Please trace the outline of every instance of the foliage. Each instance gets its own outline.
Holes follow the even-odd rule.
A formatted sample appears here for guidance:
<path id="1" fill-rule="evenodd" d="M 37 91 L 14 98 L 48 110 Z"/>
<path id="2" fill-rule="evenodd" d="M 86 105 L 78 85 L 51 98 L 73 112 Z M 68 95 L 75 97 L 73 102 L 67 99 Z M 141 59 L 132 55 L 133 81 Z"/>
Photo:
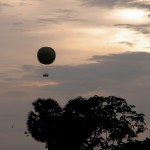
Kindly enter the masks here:
<path id="1" fill-rule="evenodd" d="M 140 149 L 149 150 L 150 144 L 150 139 L 148 138 L 144 139 L 146 140 L 140 141 L 136 140 L 133 142 L 129 142 L 122 145 L 122 147 L 114 149 L 117 150 L 127 150 Z"/>
<path id="2" fill-rule="evenodd" d="M 29 134 L 31 134 L 34 139 L 41 142 L 44 142 L 50 145 L 54 145 L 58 137 L 57 137 L 60 131 L 59 132 L 60 127 L 59 126 L 61 125 L 60 120 L 62 109 L 55 100 L 51 99 L 37 99 L 36 101 L 31 104 L 34 106 L 34 111 L 29 112 L 27 122 L 27 130 Z"/>
<path id="3" fill-rule="evenodd" d="M 86 98 L 78 97 L 69 101 L 62 109 L 55 100 L 51 99 L 39 99 L 34 102 L 33 101 L 34 111 L 29 112 L 27 123 L 27 129 L 29 134 L 31 134 L 34 139 L 41 142 L 45 142 L 48 146 L 48 149 L 56 150 L 59 149 L 85 150 L 83 149 L 90 150 L 96 149 L 103 150 L 109 150 L 113 149 L 117 147 L 122 147 L 123 144 L 133 141 L 136 136 L 140 133 L 145 132 L 146 128 L 144 120 L 144 114 L 138 113 L 134 110 L 135 106 L 131 105 L 128 105 L 125 99 L 120 98 L 112 96 L 106 97 L 98 96 L 94 96 L 87 99 Z"/>
<path id="4" fill-rule="evenodd" d="M 97 127 L 88 139 L 85 141 L 88 143 L 83 145 L 87 148 L 91 145 L 91 149 L 95 148 L 104 149 L 114 149 L 116 146 L 119 147 L 124 143 L 131 141 L 140 133 L 145 131 L 146 129 L 144 119 L 144 114 L 138 113 L 132 109 L 136 107 L 132 105 L 128 105 L 125 99 L 120 98 L 112 96 L 107 97 L 103 97 L 95 96 L 88 99 L 90 109 L 89 113 L 92 114 L 93 118 L 98 118 L 97 121 Z"/>

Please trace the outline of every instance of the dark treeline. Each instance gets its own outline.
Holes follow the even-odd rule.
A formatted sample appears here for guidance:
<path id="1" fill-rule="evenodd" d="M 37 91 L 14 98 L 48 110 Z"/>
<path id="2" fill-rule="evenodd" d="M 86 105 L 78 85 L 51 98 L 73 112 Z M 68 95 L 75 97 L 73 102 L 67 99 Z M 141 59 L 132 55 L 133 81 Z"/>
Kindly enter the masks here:
<path id="1" fill-rule="evenodd" d="M 69 101 L 63 108 L 58 104 L 56 100 L 50 98 L 48 99 L 38 99 L 32 103 L 34 109 L 29 112 L 27 119 L 27 132 L 24 134 L 30 135 L 37 141 L 46 143 L 46 147 L 50 150 L 58 150 L 62 149 L 67 150 L 92 150 L 96 149 L 101 150 L 122 150 L 137 149 L 134 147 L 143 147 L 149 145 L 150 141 L 149 138 L 143 141 L 139 141 L 135 140 L 139 133 L 143 133 L 147 128 L 144 119 L 144 114 L 135 112 L 135 105 L 128 105 L 125 99 L 113 96 L 103 97 L 104 96 L 96 96 L 98 95 L 88 98 L 78 97 Z"/>

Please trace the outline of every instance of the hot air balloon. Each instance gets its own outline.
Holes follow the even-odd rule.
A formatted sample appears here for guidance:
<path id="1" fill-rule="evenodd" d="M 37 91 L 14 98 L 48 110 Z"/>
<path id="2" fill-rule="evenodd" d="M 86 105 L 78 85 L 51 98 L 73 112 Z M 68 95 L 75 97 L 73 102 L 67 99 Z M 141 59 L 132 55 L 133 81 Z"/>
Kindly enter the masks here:
<path id="1" fill-rule="evenodd" d="M 55 60 L 56 56 L 56 54 L 53 48 L 49 47 L 42 47 L 38 50 L 37 55 L 37 57 L 40 63 L 44 65 L 48 65 L 52 64 Z M 48 73 L 44 73 L 43 76 L 43 77 L 47 77 L 50 75 Z"/>

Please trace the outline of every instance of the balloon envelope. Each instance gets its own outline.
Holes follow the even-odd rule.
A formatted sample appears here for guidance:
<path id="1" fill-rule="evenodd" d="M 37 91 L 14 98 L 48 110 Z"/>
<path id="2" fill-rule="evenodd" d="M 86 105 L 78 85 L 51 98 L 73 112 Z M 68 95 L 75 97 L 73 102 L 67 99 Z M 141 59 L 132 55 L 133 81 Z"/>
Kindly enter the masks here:
<path id="1" fill-rule="evenodd" d="M 49 47 L 42 47 L 38 50 L 37 57 L 40 63 L 45 64 L 49 64 L 53 63 L 56 57 L 56 54 L 53 48 Z"/>

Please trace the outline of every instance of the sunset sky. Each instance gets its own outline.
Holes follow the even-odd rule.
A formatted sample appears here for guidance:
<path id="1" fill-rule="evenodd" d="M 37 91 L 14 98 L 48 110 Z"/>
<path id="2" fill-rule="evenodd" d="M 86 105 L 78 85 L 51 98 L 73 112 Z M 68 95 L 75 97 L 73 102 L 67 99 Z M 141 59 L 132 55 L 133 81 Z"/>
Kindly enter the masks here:
<path id="1" fill-rule="evenodd" d="M 150 0 L 57 0 L 0 0 L 0 91 L 0 149 L 5 150 L 12 149 L 16 150 L 23 149 L 21 150 L 33 149 L 40 150 L 44 149 L 44 144 L 38 143 L 31 138 L 24 135 L 26 128 L 26 120 L 28 112 L 32 109 L 32 102 L 39 98 L 54 98 L 63 106 L 72 98 L 79 96 L 88 97 L 96 95 L 103 96 L 118 96 L 126 99 L 128 104 L 135 105 L 137 113 L 144 113 L 148 127 L 150 123 L 150 33 Z M 38 62 L 37 57 L 37 50 L 43 46 L 49 46 L 55 49 L 57 56 L 53 64 L 46 67 Z M 46 71 L 51 75 L 47 78 L 43 78 L 42 74 Z M 148 130 L 143 136 L 150 138 L 150 134 Z"/>

